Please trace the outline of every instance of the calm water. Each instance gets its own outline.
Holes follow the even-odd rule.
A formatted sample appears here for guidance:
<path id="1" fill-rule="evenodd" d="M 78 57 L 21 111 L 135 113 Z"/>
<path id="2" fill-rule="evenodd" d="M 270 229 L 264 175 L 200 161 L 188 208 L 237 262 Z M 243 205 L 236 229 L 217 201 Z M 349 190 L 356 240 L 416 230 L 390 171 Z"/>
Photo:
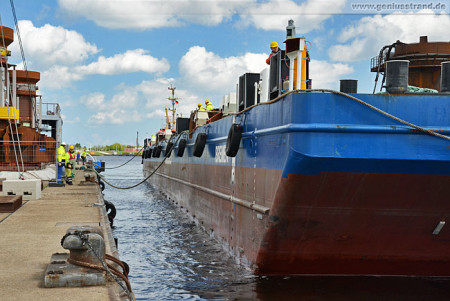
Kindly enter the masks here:
<path id="1" fill-rule="evenodd" d="M 104 192 L 106 200 L 113 202 L 117 210 L 117 215 L 114 222 L 114 235 L 119 241 L 119 252 L 121 259 L 130 265 L 130 280 L 137 300 L 450 300 L 450 281 L 441 279 L 356 277 L 257 277 L 235 263 L 218 243 L 189 220 L 184 213 L 167 201 L 151 186 L 146 183 L 130 190 L 117 190 L 107 185 Z M 142 172 L 141 158 L 137 157 L 125 166 L 115 169 L 108 169 L 102 174 L 114 185 L 125 187 L 133 185 L 143 179 Z M 119 166 L 131 157 L 97 157 L 106 163 L 106 167 Z"/>

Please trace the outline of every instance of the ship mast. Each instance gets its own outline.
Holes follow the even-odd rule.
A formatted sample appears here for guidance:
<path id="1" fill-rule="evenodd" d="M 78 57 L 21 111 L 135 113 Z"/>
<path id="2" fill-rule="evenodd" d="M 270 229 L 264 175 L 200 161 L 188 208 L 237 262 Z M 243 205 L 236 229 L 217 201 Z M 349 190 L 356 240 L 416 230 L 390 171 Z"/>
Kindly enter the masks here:
<path id="1" fill-rule="evenodd" d="M 172 111 L 172 127 L 170 127 L 169 122 L 168 112 L 167 109 L 166 110 L 166 117 L 167 121 L 166 128 L 170 128 L 174 130 L 176 121 L 175 120 L 175 115 L 176 111 L 175 104 L 178 104 L 178 101 L 176 101 L 180 98 L 175 97 L 175 93 L 176 87 L 172 87 L 172 84 L 171 86 L 167 88 L 172 91 L 172 97 L 169 97 L 168 100 L 170 100 L 172 104 L 172 109 L 169 108 L 168 110 L 171 111 Z"/>

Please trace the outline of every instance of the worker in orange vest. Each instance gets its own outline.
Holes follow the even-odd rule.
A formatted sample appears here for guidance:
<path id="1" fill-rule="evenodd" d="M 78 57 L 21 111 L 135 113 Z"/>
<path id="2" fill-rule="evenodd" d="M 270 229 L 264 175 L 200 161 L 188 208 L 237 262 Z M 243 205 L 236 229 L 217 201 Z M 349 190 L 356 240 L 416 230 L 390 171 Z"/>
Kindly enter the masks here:
<path id="1" fill-rule="evenodd" d="M 70 145 L 69 150 L 66 154 L 66 182 L 68 185 L 72 185 L 72 172 L 75 162 L 75 155 L 74 146 L 72 145 Z"/>

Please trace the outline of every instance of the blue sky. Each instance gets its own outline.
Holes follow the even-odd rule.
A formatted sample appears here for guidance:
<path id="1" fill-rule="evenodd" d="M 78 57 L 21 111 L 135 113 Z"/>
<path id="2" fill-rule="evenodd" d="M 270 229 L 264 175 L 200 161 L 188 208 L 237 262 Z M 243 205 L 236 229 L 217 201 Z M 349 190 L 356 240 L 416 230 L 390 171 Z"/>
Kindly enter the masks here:
<path id="1" fill-rule="evenodd" d="M 170 104 L 168 85 L 177 86 L 176 95 L 180 97 L 178 111 L 185 117 L 199 103 L 209 99 L 218 107 L 223 96 L 234 90 L 239 76 L 246 72 L 259 72 L 266 67 L 265 60 L 270 52 L 269 45 L 274 39 L 281 45 L 285 38 L 285 28 L 289 19 L 295 20 L 297 36 L 305 36 L 311 43 L 311 76 L 314 88 L 339 89 L 339 79 L 350 78 L 358 79 L 359 92 L 372 93 L 374 74 L 369 73 L 370 59 L 378 54 L 381 47 L 399 40 L 409 43 L 418 41 L 420 35 L 428 35 L 430 41 L 450 41 L 449 1 L 347 1 L 233 0 L 219 1 L 209 0 L 44 0 L 14 2 L 28 69 L 41 72 L 41 80 L 38 84 L 43 101 L 60 103 L 64 119 L 63 140 L 71 144 L 79 142 L 83 145 L 102 145 L 116 143 L 135 144 L 137 131 L 141 145 L 146 135 L 151 135 L 164 124 L 164 108 Z M 15 28 L 10 2 L 2 0 L 0 13 L 3 26 Z M 13 52 L 9 62 L 22 66 L 17 37 L 8 49 Z M 356 9 L 355 4 L 375 5 L 373 9 Z M 406 5 L 425 3 L 431 7 L 406 7 Z M 385 3 L 402 5 L 393 9 L 381 6 Z"/>

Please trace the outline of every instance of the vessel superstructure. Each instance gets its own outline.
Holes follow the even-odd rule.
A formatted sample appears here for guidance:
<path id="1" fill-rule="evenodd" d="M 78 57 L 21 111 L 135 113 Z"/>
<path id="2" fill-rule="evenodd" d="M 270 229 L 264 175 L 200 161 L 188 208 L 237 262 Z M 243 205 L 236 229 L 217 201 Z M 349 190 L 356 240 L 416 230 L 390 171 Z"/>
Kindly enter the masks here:
<path id="1" fill-rule="evenodd" d="M 0 170 L 17 170 L 22 171 L 40 168 L 47 164 L 56 163 L 55 155 L 57 146 L 61 143 L 63 121 L 59 104 L 42 102 L 42 97 L 38 93 L 38 88 L 37 84 L 40 80 L 40 72 L 28 70 L 18 70 L 17 66 L 8 62 L 8 58 L 11 54 L 7 47 L 14 41 L 14 33 L 13 29 L 0 25 L 1 78 L 0 107 Z M 50 131 L 50 136 L 44 133 Z"/>

